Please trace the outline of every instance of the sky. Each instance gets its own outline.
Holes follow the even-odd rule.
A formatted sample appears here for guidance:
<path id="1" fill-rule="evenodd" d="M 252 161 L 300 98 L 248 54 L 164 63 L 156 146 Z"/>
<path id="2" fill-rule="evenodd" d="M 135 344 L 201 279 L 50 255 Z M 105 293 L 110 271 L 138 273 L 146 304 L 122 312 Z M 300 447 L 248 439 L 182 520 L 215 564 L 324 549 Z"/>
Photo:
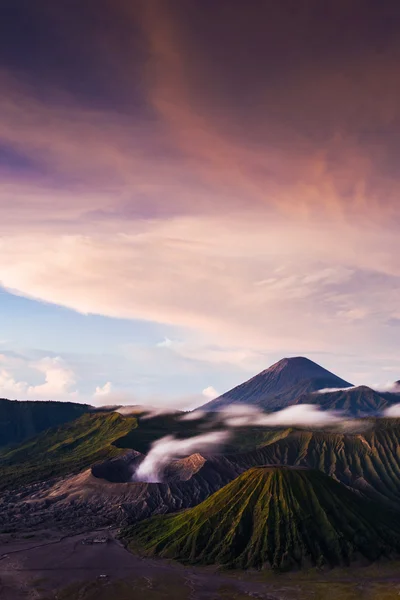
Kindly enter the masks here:
<path id="1" fill-rule="evenodd" d="M 354 384 L 382 385 L 400 378 L 400 54 L 400 3 L 395 0 L 280 0 L 84 0 L 2 0 L 0 24 L 0 398 L 54 399 L 96 403 L 147 403 L 190 408 L 228 390 L 283 357 L 305 355 Z"/>

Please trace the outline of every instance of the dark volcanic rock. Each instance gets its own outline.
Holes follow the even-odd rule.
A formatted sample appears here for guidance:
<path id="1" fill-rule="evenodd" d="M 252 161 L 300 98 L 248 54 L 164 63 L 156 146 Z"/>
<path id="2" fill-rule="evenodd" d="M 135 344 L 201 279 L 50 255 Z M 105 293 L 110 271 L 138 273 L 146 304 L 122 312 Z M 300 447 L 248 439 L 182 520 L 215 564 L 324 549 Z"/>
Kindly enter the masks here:
<path id="1" fill-rule="evenodd" d="M 265 409 L 272 410 L 280 409 L 295 403 L 300 396 L 327 388 L 344 388 L 351 387 L 351 384 L 333 374 L 307 358 L 298 357 L 294 358 L 285 358 L 259 374 L 242 384 L 227 392 L 218 398 L 206 404 L 202 408 L 209 411 L 220 410 L 234 404 L 244 404 L 255 405 Z"/>
<path id="2" fill-rule="evenodd" d="M 94 477 L 106 480 L 112 483 L 117 483 L 130 482 L 134 473 L 139 465 L 144 459 L 144 455 L 134 450 L 128 450 L 122 455 L 113 459 L 98 463 L 94 465 L 91 470 Z"/>

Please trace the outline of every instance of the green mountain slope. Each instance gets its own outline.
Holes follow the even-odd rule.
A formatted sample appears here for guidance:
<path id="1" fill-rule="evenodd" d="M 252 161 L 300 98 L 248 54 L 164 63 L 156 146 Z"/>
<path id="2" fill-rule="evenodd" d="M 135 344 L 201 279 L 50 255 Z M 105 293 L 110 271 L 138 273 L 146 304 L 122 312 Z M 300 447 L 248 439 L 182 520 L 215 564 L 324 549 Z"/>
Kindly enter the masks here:
<path id="1" fill-rule="evenodd" d="M 277 570 L 310 565 L 345 565 L 362 557 L 370 561 L 400 552 L 400 515 L 387 513 L 379 505 L 359 496 L 331 478 L 318 471 L 267 466 L 250 469 L 196 507 L 177 514 L 152 517 L 125 532 L 131 550 L 142 549 L 146 553 L 179 560 L 186 563 L 205 564 L 218 564 L 238 568 L 261 568 L 269 566 Z"/>
<path id="2" fill-rule="evenodd" d="M 51 427 L 57 426 L 63 423 L 71 421 L 79 417 L 91 408 L 89 405 L 67 402 L 45 401 L 13 401 L 5 399 L 0 399 L 0 447 L 13 444 L 18 444 L 26 439 L 30 438 Z"/>
<path id="3" fill-rule="evenodd" d="M 74 421 L 49 430 L 26 442 L 14 448 L 0 451 L 0 490 L 38 481 L 42 481 L 57 476 L 77 472 L 89 467 L 95 462 L 108 459 L 117 456 L 124 451 L 113 445 L 116 440 L 125 435 L 137 426 L 137 419 L 130 417 L 124 417 L 116 413 L 88 413 Z"/>
<path id="4" fill-rule="evenodd" d="M 343 483 L 359 490 L 374 499 L 380 500 L 385 499 L 399 506 L 400 499 L 400 419 L 378 419 L 371 422 L 372 428 L 362 434 L 339 434 L 319 432 L 307 432 L 295 431 L 262 449 L 232 458 L 236 463 L 240 463 L 245 468 L 263 463 L 302 466 L 322 471 Z"/>

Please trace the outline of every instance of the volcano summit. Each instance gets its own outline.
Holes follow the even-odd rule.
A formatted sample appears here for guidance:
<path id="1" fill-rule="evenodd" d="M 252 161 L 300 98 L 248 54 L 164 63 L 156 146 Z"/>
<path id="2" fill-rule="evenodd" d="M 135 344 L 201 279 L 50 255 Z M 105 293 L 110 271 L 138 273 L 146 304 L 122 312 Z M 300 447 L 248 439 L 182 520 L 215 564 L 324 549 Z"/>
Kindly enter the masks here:
<path id="1" fill-rule="evenodd" d="M 326 389 L 334 389 L 351 388 L 352 384 L 344 380 L 312 361 L 304 357 L 295 357 L 293 358 L 284 358 L 259 374 L 206 404 L 201 408 L 211 411 L 217 411 L 233 404 L 245 404 L 254 405 L 267 410 L 274 410 L 281 409 L 296 403 L 298 398 L 307 394 Z"/>

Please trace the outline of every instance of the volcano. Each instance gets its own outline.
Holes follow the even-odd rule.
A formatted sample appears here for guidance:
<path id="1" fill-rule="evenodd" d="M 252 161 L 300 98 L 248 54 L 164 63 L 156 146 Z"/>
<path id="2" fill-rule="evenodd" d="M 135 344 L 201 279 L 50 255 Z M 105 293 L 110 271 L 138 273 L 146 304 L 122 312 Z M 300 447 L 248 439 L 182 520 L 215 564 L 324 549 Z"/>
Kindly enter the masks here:
<path id="1" fill-rule="evenodd" d="M 218 564 L 233 568 L 271 568 L 279 570 L 315 565 L 320 566 L 349 565 L 352 561 L 363 559 L 368 562 L 398 554 L 400 550 L 400 515 L 383 510 L 380 505 L 364 498 L 321 472 L 298 467 L 266 466 L 250 469 L 197 506 L 177 514 L 152 517 L 125 532 L 131 550 L 173 559 L 190 564 Z"/>
<path id="2" fill-rule="evenodd" d="M 337 389 L 353 387 L 350 383 L 344 380 L 305 357 L 297 357 L 293 358 L 284 358 L 259 374 L 208 403 L 201 408 L 208 411 L 217 411 L 236 404 L 243 404 L 254 405 L 267 410 L 278 410 L 294 404 L 302 396 L 314 392 L 326 389 Z"/>

